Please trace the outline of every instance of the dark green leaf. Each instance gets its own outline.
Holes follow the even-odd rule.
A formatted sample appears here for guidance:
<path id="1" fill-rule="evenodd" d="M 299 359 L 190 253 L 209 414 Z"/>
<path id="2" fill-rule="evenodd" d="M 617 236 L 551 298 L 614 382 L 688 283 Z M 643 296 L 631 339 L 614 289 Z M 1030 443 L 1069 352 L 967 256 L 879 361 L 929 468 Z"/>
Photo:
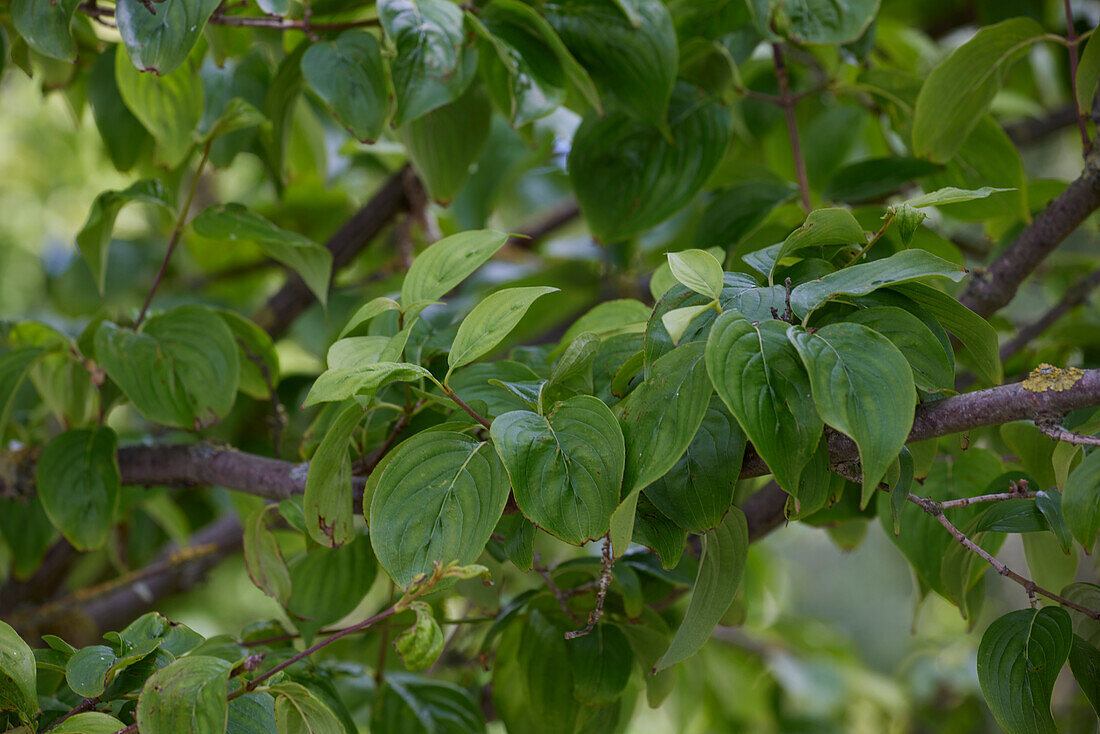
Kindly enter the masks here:
<path id="1" fill-rule="evenodd" d="M 878 11 L 880 0 L 750 0 L 748 4 L 758 31 L 767 39 L 776 40 L 776 33 L 798 43 L 821 44 L 843 44 L 855 41 L 864 33 Z"/>
<path id="2" fill-rule="evenodd" d="M 498 649 L 493 672 L 493 702 L 497 713 L 507 730 L 535 734 L 575 734 L 576 722 L 581 706 L 573 695 L 572 668 L 562 630 L 551 624 L 541 612 L 533 611 L 527 619 L 517 619 L 506 628 Z"/>
<path id="3" fill-rule="evenodd" d="M 1069 657 L 1069 664 L 1074 677 L 1096 712 L 1100 715 L 1100 650 L 1079 636 L 1074 635 Z"/>
<path id="4" fill-rule="evenodd" d="M 289 600 L 292 586 L 289 572 L 274 534 L 268 528 L 265 521 L 269 507 L 260 507 L 244 520 L 244 530 L 242 546 L 246 570 L 253 583 L 267 595 L 285 605 Z"/>
<path id="5" fill-rule="evenodd" d="M 335 549 L 320 547 L 299 556 L 290 562 L 291 594 L 287 609 L 298 618 L 296 623 L 306 637 L 310 637 L 325 625 L 336 621 L 353 611 L 370 589 L 377 572 L 377 566 L 367 537 L 359 534 L 353 541 Z"/>
<path id="6" fill-rule="evenodd" d="M 599 623 L 589 634 L 569 639 L 566 644 L 573 676 L 573 696 L 582 703 L 591 706 L 603 706 L 613 703 L 622 695 L 631 675 L 634 662 L 634 655 L 627 638 L 617 626 Z"/>
<path id="7" fill-rule="evenodd" d="M 113 429 L 106 428 L 69 430 L 55 437 L 45 448 L 38 463 L 36 478 L 39 495 L 48 517 L 76 549 L 86 551 L 102 547 L 112 529 L 118 507 L 121 482 L 116 456 L 117 438 Z"/>
<path id="8" fill-rule="evenodd" d="M 70 29 L 73 16 L 79 4 L 78 0 L 53 0 L 44 3 L 39 0 L 13 0 L 11 7 L 11 18 L 16 30 L 27 44 L 35 51 L 46 56 L 68 62 L 73 62 L 76 58 L 76 48 Z"/>
<path id="9" fill-rule="evenodd" d="M 954 390 L 955 373 L 953 355 L 944 348 L 930 329 L 919 318 L 900 308 L 889 306 L 879 306 L 858 311 L 844 320 L 863 325 L 886 337 L 893 343 L 909 362 L 917 388 L 929 392 Z"/>
<path id="10" fill-rule="evenodd" d="M 13 403 L 20 387 L 34 365 L 47 351 L 42 348 L 29 346 L 12 350 L 0 356 L 0 438 L 3 437 Z"/>
<path id="11" fill-rule="evenodd" d="M 254 322 L 228 310 L 219 310 L 218 314 L 230 329 L 240 350 L 239 359 L 239 390 L 259 400 L 270 399 L 272 389 L 278 386 L 280 379 L 280 370 L 277 352 L 270 336 Z"/>
<path id="12" fill-rule="evenodd" d="M 842 167 L 833 176 L 823 193 L 824 198 L 833 201 L 848 203 L 857 203 L 878 199 L 893 193 L 910 181 L 938 171 L 938 167 L 930 162 L 916 158 L 882 157 L 861 160 Z"/>
<path id="13" fill-rule="evenodd" d="M 301 70 L 305 81 L 345 127 L 361 142 L 373 143 L 381 134 L 387 115 L 386 68 L 382 58 L 380 45 L 374 36 L 363 30 L 348 30 L 332 41 L 313 44 L 301 58 Z"/>
<path id="14" fill-rule="evenodd" d="M 279 734 L 344 734 L 345 730 L 338 717 L 316 696 L 306 687 L 298 683 L 288 681 L 271 686 L 271 693 L 276 696 L 274 705 L 275 719 Z"/>
<path id="15" fill-rule="evenodd" d="M 352 400 L 335 418 L 310 461 L 303 501 L 303 512 L 310 537 L 319 544 L 334 547 L 344 544 L 354 537 L 352 496 L 352 471 L 349 444 L 355 430 L 363 416 L 363 411 L 359 404 Z"/>
<path id="16" fill-rule="evenodd" d="M 34 654 L 30 648 L 7 622 L 0 621 L 0 709 L 15 712 L 19 719 L 25 723 L 32 723 L 39 710 L 36 688 L 36 667 Z"/>
<path id="17" fill-rule="evenodd" d="M 178 734 L 185 731 L 194 734 L 224 734 L 227 723 L 227 683 L 231 664 L 218 658 L 207 656 L 189 656 L 180 659 L 159 670 L 148 679 L 139 696 L 136 712 L 137 722 L 143 734 Z"/>
<path id="18" fill-rule="evenodd" d="M 763 179 L 740 182 L 715 192 L 701 215 L 696 234 L 696 243 L 703 247 L 718 246 L 728 250 L 735 246 L 760 225 L 775 208 L 791 198 L 793 194 L 790 185 L 783 181 Z"/>
<path id="19" fill-rule="evenodd" d="M 174 169 L 186 159 L 194 143 L 192 133 L 201 121 L 204 104 L 202 77 L 186 65 L 162 76 L 141 72 L 132 65 L 121 60 L 116 51 L 115 74 L 118 90 L 127 107 L 156 140 L 156 160 L 167 168 Z M 139 6 L 135 12 L 151 17 L 138 0 L 126 0 L 127 4 Z M 189 4 L 182 0 L 167 0 L 176 8 Z M 207 4 L 215 0 L 201 0 Z"/>
<path id="20" fill-rule="evenodd" d="M 371 734 L 485 734 L 485 722 L 479 706 L 467 691 L 451 683 L 427 679 L 409 674 L 387 672 L 383 686 L 373 707 L 370 725 Z"/>
<path id="21" fill-rule="evenodd" d="M 202 34 L 206 22 L 220 4 L 218 0 L 161 0 L 151 6 L 155 13 L 139 0 L 118 0 L 116 7 L 116 23 L 130 59 L 138 70 L 155 72 L 158 76 L 171 74 L 186 60 L 191 50 Z"/>
<path id="22" fill-rule="evenodd" d="M 113 46 L 97 56 L 88 76 L 88 97 L 96 127 L 114 166 L 120 171 L 126 171 L 132 168 L 152 142 L 152 138 L 139 121 L 129 110 L 121 97 L 116 79 L 115 65 L 118 54 Z"/>

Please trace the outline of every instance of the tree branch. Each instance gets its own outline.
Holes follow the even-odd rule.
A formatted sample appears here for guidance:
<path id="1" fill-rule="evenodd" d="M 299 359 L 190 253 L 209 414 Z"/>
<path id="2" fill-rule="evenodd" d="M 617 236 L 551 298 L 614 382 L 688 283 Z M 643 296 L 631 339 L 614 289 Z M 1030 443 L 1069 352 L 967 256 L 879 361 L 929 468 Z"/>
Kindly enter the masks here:
<path id="1" fill-rule="evenodd" d="M 1064 105 L 1051 111 L 1042 117 L 1026 119 L 1005 125 L 1004 130 L 1014 144 L 1018 146 L 1022 146 L 1037 142 L 1056 132 L 1072 126 L 1078 121 L 1076 103 Z"/>

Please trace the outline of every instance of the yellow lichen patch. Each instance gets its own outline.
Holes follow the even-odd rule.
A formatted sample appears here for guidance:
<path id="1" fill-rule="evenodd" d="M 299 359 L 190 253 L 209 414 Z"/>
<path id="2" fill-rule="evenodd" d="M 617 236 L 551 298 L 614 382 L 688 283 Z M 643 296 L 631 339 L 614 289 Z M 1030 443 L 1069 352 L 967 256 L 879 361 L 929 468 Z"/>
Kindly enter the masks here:
<path id="1" fill-rule="evenodd" d="M 1034 392 L 1044 392 L 1052 390 L 1058 392 L 1070 389 L 1083 377 L 1084 373 L 1081 369 L 1074 367 L 1062 369 L 1046 363 L 1042 363 L 1032 371 L 1022 384 L 1024 389 Z"/>

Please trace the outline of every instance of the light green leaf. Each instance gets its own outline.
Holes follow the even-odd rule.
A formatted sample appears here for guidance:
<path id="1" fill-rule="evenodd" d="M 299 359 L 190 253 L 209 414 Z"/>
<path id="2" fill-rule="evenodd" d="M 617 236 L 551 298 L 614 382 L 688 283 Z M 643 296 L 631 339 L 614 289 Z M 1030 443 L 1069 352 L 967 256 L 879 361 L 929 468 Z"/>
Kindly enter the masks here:
<path id="1" fill-rule="evenodd" d="M 42 55 L 68 62 L 75 61 L 77 53 L 70 29 L 73 16 L 79 4 L 79 0 L 52 0 L 46 3 L 39 0 L 13 0 L 11 7 L 11 19 L 15 29 L 30 48 Z"/>
<path id="2" fill-rule="evenodd" d="M 1044 32 L 1040 24 L 1029 18 L 1017 17 L 981 29 L 935 68 L 925 80 L 917 99 L 913 115 L 912 134 L 913 148 L 915 155 L 942 163 L 948 161 L 982 118 L 1002 85 L 1007 71 Z"/>
<path id="3" fill-rule="evenodd" d="M 400 309 L 398 302 L 389 297 L 379 296 L 366 303 L 355 312 L 341 331 L 338 338 L 342 339 L 352 331 L 379 315 L 387 311 Z"/>
<path id="4" fill-rule="evenodd" d="M 310 537 L 319 544 L 331 547 L 337 547 L 349 541 L 354 535 L 353 520 L 351 458 L 349 452 L 351 437 L 363 416 L 363 411 L 359 404 L 352 400 L 335 418 L 310 461 L 303 501 L 303 511 Z"/>
<path id="5" fill-rule="evenodd" d="M 117 438 L 112 428 L 74 429 L 58 435 L 45 448 L 38 463 L 36 477 L 39 496 L 47 516 L 77 550 L 86 551 L 100 548 L 106 540 L 114 524 L 121 488 L 121 480 L 116 456 Z"/>
<path id="6" fill-rule="evenodd" d="M 861 324 L 884 336 L 892 342 L 909 362 L 916 386 L 928 392 L 950 391 L 954 389 L 955 370 L 953 355 L 945 349 L 930 329 L 918 318 L 902 308 L 891 306 L 875 306 L 852 314 L 845 318 L 847 322 Z"/>
<path id="7" fill-rule="evenodd" d="M 218 0 L 159 0 L 154 6 L 154 14 L 139 0 L 119 0 L 116 4 L 116 22 L 127 52 L 137 70 L 155 72 L 158 76 L 171 74 L 186 60 L 191 50 L 202 34 L 207 21 L 220 4 Z"/>
<path id="8" fill-rule="evenodd" d="M 796 352 L 787 339 L 785 323 L 771 320 L 754 324 L 736 312 L 727 310 L 712 326 L 706 349 L 706 367 L 715 390 L 736 418 L 761 457 L 767 464 L 778 484 L 791 494 L 797 493 L 803 468 L 814 454 L 823 426 L 810 396 L 810 382 Z"/>
<path id="9" fill-rule="evenodd" d="M 724 287 L 722 266 L 715 256 L 703 250 L 693 249 L 680 252 L 667 254 L 667 259 L 671 271 L 676 280 L 695 292 L 716 300 L 720 298 Z"/>
<path id="10" fill-rule="evenodd" d="M 871 23 L 878 11 L 880 0 L 750 0 L 748 5 L 758 32 L 767 39 L 774 40 L 784 37 L 798 43 L 821 44 L 843 44 L 855 41 L 862 35 Z"/>
<path id="11" fill-rule="evenodd" d="M 1091 552 L 1100 528 L 1100 451 L 1093 450 L 1070 474 L 1065 485 L 1062 500 L 1062 509 L 1066 523 L 1075 538 L 1079 541 L 1086 552 Z"/>
<path id="12" fill-rule="evenodd" d="M 593 115 L 587 117 L 575 134 L 568 161 L 569 174 L 582 212 L 594 236 L 606 243 L 623 240 L 663 221 L 682 208 L 699 192 L 725 152 L 732 130 L 729 110 L 688 85 L 682 84 L 676 87 L 669 109 L 670 132 L 665 136 L 653 125 L 634 121 L 624 113 L 612 113 L 604 117 Z"/>
<path id="13" fill-rule="evenodd" d="M 944 214 L 961 221 L 985 222 L 995 218 L 1013 218 L 1025 221 L 1030 219 L 1027 177 L 1020 152 L 997 120 L 987 114 L 980 120 L 941 171 L 928 176 L 923 183 L 926 189 L 940 189 L 943 201 L 936 205 L 943 209 Z M 995 189 L 988 185 L 1006 188 Z"/>
<path id="14" fill-rule="evenodd" d="M 125 724 L 113 716 L 103 713 L 93 711 L 80 713 L 62 722 L 50 730 L 54 734 L 114 734 L 118 731 L 125 728 Z"/>
<path id="15" fill-rule="evenodd" d="M 396 49 L 396 57 L 389 63 L 397 102 L 394 124 L 399 126 L 458 98 L 474 78 L 477 67 L 477 52 L 466 48 L 462 9 L 447 0 L 380 0 L 377 5 L 382 27 Z"/>
<path id="16" fill-rule="evenodd" d="M 433 572 L 433 562 L 444 564 L 456 561 L 463 565 L 475 561 L 488 541 L 508 499 L 509 487 L 504 468 L 490 446 L 467 435 L 448 431 L 428 431 L 416 435 L 398 445 L 390 454 L 374 491 L 369 510 L 370 540 L 380 563 L 399 587 L 406 588 L 420 576 Z"/>
<path id="17" fill-rule="evenodd" d="M 186 65 L 162 76 L 141 72 L 132 64 L 123 62 L 117 56 L 122 51 L 116 51 L 115 72 L 118 90 L 127 107 L 157 141 L 156 160 L 169 169 L 174 169 L 185 160 L 193 145 L 192 133 L 201 121 L 204 107 L 203 84 L 201 76 Z M 137 0 L 125 0 L 127 4 L 139 6 L 136 11 L 150 16 Z M 185 6 L 184 0 L 170 0 L 174 7 Z M 202 0 L 209 4 L 212 0 Z"/>
<path id="18" fill-rule="evenodd" d="M 28 724 L 32 723 L 39 711 L 36 689 L 36 666 L 34 654 L 30 648 L 7 622 L 0 621 L 0 689 L 3 693 L 0 697 L 0 706 L 3 710 L 14 711 L 20 720 Z"/>
<path id="19" fill-rule="evenodd" d="M 861 325 L 849 323 L 834 323 L 821 328 L 811 334 L 796 326 L 788 328 L 788 338 L 797 350 L 809 376 L 813 399 L 819 413 L 826 424 L 852 438 L 858 446 L 862 467 L 863 483 L 861 507 L 866 506 L 886 472 L 904 444 L 912 425 L 916 401 L 912 372 L 906 359 L 887 338 Z"/>
<path id="20" fill-rule="evenodd" d="M 599 400 L 590 396 L 577 396 L 557 404 L 546 417 L 524 410 L 505 413 L 494 420 L 491 431 L 494 445 L 508 473 L 517 504 L 525 516 L 541 528 L 567 542 L 578 545 L 608 533 L 611 515 L 619 501 L 624 465 L 624 445 L 622 433 L 611 411 Z"/>
<path id="21" fill-rule="evenodd" d="M 344 127 L 362 142 L 373 143 L 381 134 L 387 116 L 388 98 L 386 86 L 386 69 L 377 39 L 365 30 L 347 30 L 334 40 L 311 45 L 301 59 L 302 75 L 306 82 Z"/>
<path id="22" fill-rule="evenodd" d="M 318 377 L 302 405 L 303 408 L 322 402 L 340 401 L 358 395 L 373 395 L 378 389 L 391 382 L 408 382 L 433 377 L 429 371 L 415 364 L 392 362 L 377 362 L 377 363 L 327 370 Z"/>
<path id="23" fill-rule="evenodd" d="M 1056 607 L 1047 607 L 1037 610 L 1027 609 L 1011 612 L 994 621 L 987 629 L 978 648 L 977 671 L 983 694 L 997 722 L 1010 734 L 1054 734 L 1058 731 L 1050 712 L 1050 701 L 1055 681 L 1068 657 L 1072 641 L 1071 619 L 1065 611 Z"/>
<path id="24" fill-rule="evenodd" d="M 715 303 L 706 304 L 672 309 L 661 316 L 661 321 L 672 340 L 673 344 L 678 344 L 693 320 L 699 315 L 709 310 L 715 309 Z"/>
<path id="25" fill-rule="evenodd" d="M 414 260 L 404 279 L 400 301 L 403 308 L 408 309 L 419 302 L 434 302 L 449 292 L 495 254 L 507 241 L 508 235 L 488 230 L 476 230 L 459 233 L 442 239 L 427 248 Z"/>
<path id="26" fill-rule="evenodd" d="M 795 314 L 802 318 L 836 296 L 841 295 L 861 296 L 882 288 L 934 276 L 945 277 L 956 282 L 962 279 L 966 272 L 963 268 L 923 250 L 911 249 L 898 252 L 888 257 L 852 266 L 796 286 L 791 293 L 791 305 Z"/>
<path id="27" fill-rule="evenodd" d="M 110 190 L 100 193 L 94 200 L 86 220 L 76 237 L 76 243 L 91 272 L 101 295 L 104 291 L 110 243 L 116 219 L 123 206 L 132 202 L 154 204 L 169 212 L 173 210 L 168 193 L 159 181 L 152 179 L 143 179 L 122 190 Z"/>
<path id="28" fill-rule="evenodd" d="M 553 287 L 533 286 L 504 289 L 492 294 L 480 302 L 460 324 L 448 356 L 448 377 L 453 370 L 477 359 L 495 348 L 519 322 L 536 299 L 543 295 L 561 290 Z"/>
<path id="29" fill-rule="evenodd" d="M 183 731 L 192 734 L 224 734 L 227 723 L 227 685 L 231 664 L 225 660 L 209 656 L 196 655 L 181 658 L 154 673 L 146 682 L 139 695 L 136 712 L 137 722 L 143 734 L 178 734 Z"/>
<path id="30" fill-rule="evenodd" d="M 430 605 L 420 601 L 415 601 L 410 604 L 410 608 L 415 614 L 414 624 L 399 634 L 394 641 L 395 647 L 406 669 L 412 671 L 425 670 L 437 661 L 444 647 L 444 636 L 441 628 L 435 619 Z"/>
<path id="31" fill-rule="evenodd" d="M 918 209 L 925 207 L 959 203 L 985 198 L 994 193 L 1010 191 L 1013 189 L 988 187 L 972 190 L 966 190 L 953 187 L 947 187 L 938 189 L 907 200 L 902 203 Z"/>
<path id="32" fill-rule="evenodd" d="M 776 255 L 768 275 L 771 285 L 777 261 L 799 250 L 815 247 L 839 245 L 853 245 L 861 249 L 866 243 L 866 233 L 848 209 L 839 208 L 816 210 L 810 213 L 803 224 L 785 239 Z"/>
<path id="33" fill-rule="evenodd" d="M 307 688 L 300 683 L 287 681 L 271 686 L 271 694 L 275 696 L 275 719 L 279 734 L 344 734 L 345 728 L 335 713 Z"/>
<path id="34" fill-rule="evenodd" d="M 265 519 L 268 511 L 276 506 L 272 505 L 258 508 L 243 521 L 244 529 L 242 546 L 246 570 L 253 583 L 267 595 L 285 606 L 289 601 L 292 589 L 290 574 L 275 536 L 266 525 Z"/>
<path id="35" fill-rule="evenodd" d="M 322 305 L 326 304 L 330 278 L 332 273 L 332 252 L 304 236 L 278 227 L 263 217 L 238 204 L 231 203 L 207 208 L 192 220 L 191 225 L 195 232 L 204 237 L 232 242 L 247 241 L 256 243 L 266 255 L 286 265 L 299 274 Z"/>
<path id="36" fill-rule="evenodd" d="M 143 416 L 156 423 L 196 430 L 209 426 L 225 417 L 235 402 L 239 376 L 238 349 L 231 331 L 222 319 L 210 310 L 197 305 L 185 305 L 147 319 L 137 333 L 108 322 L 101 323 L 95 334 L 95 358 Z"/>
<path id="37" fill-rule="evenodd" d="M 691 657 L 707 643 L 714 629 L 733 601 L 743 573 L 748 545 L 748 531 L 744 512 L 733 506 L 719 525 L 702 536 L 703 550 L 689 607 L 667 650 L 655 665 L 655 671 L 663 670 Z"/>

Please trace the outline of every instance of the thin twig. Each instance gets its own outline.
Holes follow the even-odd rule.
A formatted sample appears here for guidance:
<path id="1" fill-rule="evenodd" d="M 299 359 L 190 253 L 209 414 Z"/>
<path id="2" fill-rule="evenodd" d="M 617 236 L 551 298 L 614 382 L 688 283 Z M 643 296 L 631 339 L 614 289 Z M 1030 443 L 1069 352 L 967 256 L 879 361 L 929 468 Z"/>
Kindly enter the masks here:
<path id="1" fill-rule="evenodd" d="M 1037 495 L 1036 491 L 1026 491 L 1012 491 L 1001 493 L 995 493 L 970 497 L 966 497 L 953 500 L 940 501 L 939 506 L 943 509 L 950 509 L 966 507 L 975 504 L 988 502 L 1007 501 L 1015 499 L 1028 499 L 1033 498 Z"/>
<path id="2" fill-rule="evenodd" d="M 1058 441 L 1077 445 L 1090 446 L 1100 446 L 1100 438 L 1081 434 L 1068 430 L 1060 426 L 1048 425 L 1044 425 L 1040 422 L 1036 422 L 1036 426 L 1041 432 Z"/>
<path id="3" fill-rule="evenodd" d="M 445 385 L 441 385 L 447 396 L 485 428 L 490 429 L 492 424 L 479 414 L 470 406 L 464 401 L 451 389 Z"/>
<path id="4" fill-rule="evenodd" d="M 920 507 L 927 513 L 932 516 L 963 546 L 983 559 L 1001 575 L 1010 579 L 1022 586 L 1029 595 L 1038 594 L 1099 621 L 1100 612 L 1081 605 L 1035 584 L 1035 582 L 1014 571 L 972 541 L 943 514 L 942 503 L 910 493 L 907 500 Z"/>
<path id="5" fill-rule="evenodd" d="M 1070 73 L 1071 96 L 1074 102 L 1077 122 L 1082 140 L 1083 154 L 1086 155 L 1092 150 L 1086 123 L 1087 118 L 1080 108 L 1077 91 L 1078 49 L 1070 0 L 1064 0 L 1064 7 L 1067 25 L 1067 33 Z"/>
<path id="6" fill-rule="evenodd" d="M 167 270 L 169 262 L 178 244 L 197 190 L 199 180 L 209 156 L 213 138 L 204 145 L 202 156 L 194 175 L 183 207 L 180 212 L 171 235 L 165 256 L 134 325 L 134 329 L 138 328 L 144 320 L 153 298 Z"/>
<path id="7" fill-rule="evenodd" d="M 885 215 L 883 225 L 874 234 L 861 250 L 860 250 L 847 262 L 848 267 L 854 264 L 875 244 L 879 241 L 894 220 L 895 214 L 891 211 Z"/>
<path id="8" fill-rule="evenodd" d="M 545 582 L 554 596 L 563 612 L 575 621 L 579 623 L 581 619 L 568 607 L 568 596 L 554 582 L 549 569 L 542 563 L 541 556 L 537 551 L 534 554 L 532 567 Z"/>
<path id="9" fill-rule="evenodd" d="M 84 699 L 45 729 L 42 731 L 47 732 L 52 730 L 68 719 L 78 714 L 92 710 L 99 702 L 99 697 L 95 697 Z"/>
<path id="10" fill-rule="evenodd" d="M 601 572 L 598 583 L 598 589 L 595 607 L 590 613 L 585 627 L 581 630 L 569 631 L 565 633 L 565 639 L 572 639 L 586 635 L 592 632 L 603 613 L 603 608 L 608 588 L 610 583 L 614 559 L 611 552 L 611 541 L 609 535 L 603 543 Z"/>
<path id="11" fill-rule="evenodd" d="M 785 114 L 788 131 L 801 197 L 801 204 L 806 211 L 810 211 L 812 207 L 805 163 L 802 153 L 794 110 L 797 99 L 790 93 L 788 73 L 783 57 L 781 46 L 777 43 L 773 43 L 772 47 L 776 76 L 780 91 L 780 100 Z"/>

